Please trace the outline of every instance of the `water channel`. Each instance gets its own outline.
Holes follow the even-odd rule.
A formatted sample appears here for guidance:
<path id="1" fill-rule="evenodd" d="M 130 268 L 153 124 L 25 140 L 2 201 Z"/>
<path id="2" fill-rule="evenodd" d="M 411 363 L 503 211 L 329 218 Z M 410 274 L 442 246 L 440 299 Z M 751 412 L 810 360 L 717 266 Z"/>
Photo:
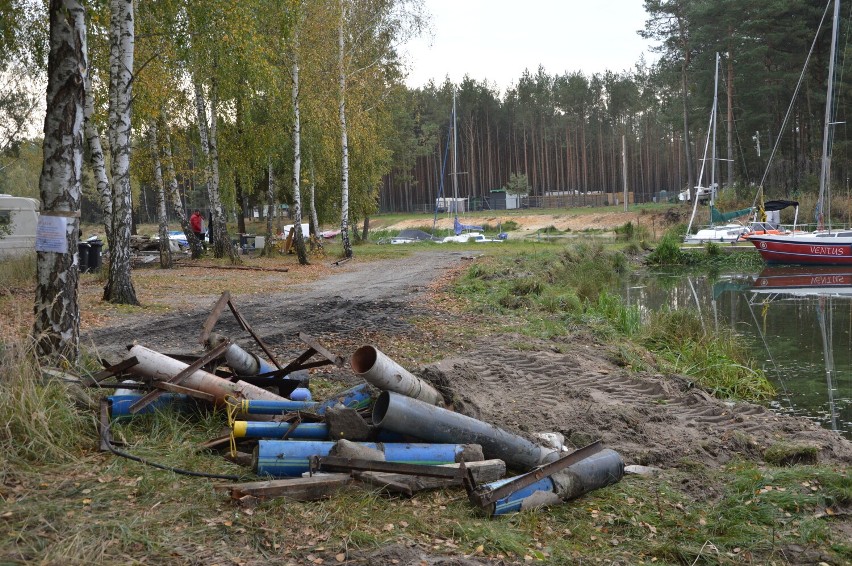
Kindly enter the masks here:
<path id="1" fill-rule="evenodd" d="M 766 267 L 762 272 L 730 274 L 713 277 L 658 274 L 627 285 L 623 294 L 628 303 L 638 307 L 645 317 L 653 310 L 663 308 L 687 308 L 699 310 L 710 333 L 725 328 L 731 329 L 749 345 L 753 356 L 777 389 L 778 395 L 770 407 L 778 412 L 808 417 L 852 440 L 852 267 Z"/>

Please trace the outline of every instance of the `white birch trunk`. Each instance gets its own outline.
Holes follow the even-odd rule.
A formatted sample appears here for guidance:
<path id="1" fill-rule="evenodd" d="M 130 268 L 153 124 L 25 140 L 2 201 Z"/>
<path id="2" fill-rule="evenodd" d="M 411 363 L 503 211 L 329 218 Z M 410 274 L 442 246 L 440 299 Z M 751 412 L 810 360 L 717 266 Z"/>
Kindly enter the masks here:
<path id="1" fill-rule="evenodd" d="M 166 127 L 165 132 L 165 142 L 164 149 L 166 160 L 166 167 L 168 178 L 168 193 L 174 211 L 190 246 L 191 257 L 194 259 L 201 257 L 202 251 L 202 244 L 196 236 L 189 223 L 178 189 L 178 183 L 175 170 L 171 148 L 170 130 Z"/>
<path id="2" fill-rule="evenodd" d="M 132 220 L 132 210 L 130 178 L 132 79 L 135 37 L 133 0 L 111 0 L 111 25 L 118 26 L 111 29 L 110 38 L 110 102 L 115 106 L 110 109 L 109 131 L 111 158 L 111 176 L 113 187 L 113 244 L 110 248 L 109 275 L 103 299 L 113 303 L 139 305 L 131 277 L 130 239 Z"/>
<path id="3" fill-rule="evenodd" d="M 64 358 L 75 364 L 79 355 L 79 330 L 80 320 L 78 295 L 79 257 L 77 252 L 83 152 L 85 81 L 88 70 L 85 12 L 81 3 L 74 0 L 51 0 L 49 7 L 50 28 L 49 37 L 48 78 L 43 148 L 43 167 L 39 182 L 42 217 L 64 226 L 64 235 L 58 235 L 53 243 L 59 248 L 65 247 L 66 251 L 37 251 L 35 314 L 32 334 L 38 355 L 50 358 Z"/>
<path id="4" fill-rule="evenodd" d="M 230 237 L 227 231 L 226 220 L 219 190 L 219 174 L 217 140 L 217 124 L 218 98 L 215 80 L 211 86 L 210 93 L 210 121 L 208 130 L 208 122 L 205 99 L 201 83 L 196 79 L 194 83 L 197 116 L 201 146 L 205 159 L 205 178 L 209 202 L 213 219 L 210 229 L 210 238 L 214 253 L 214 257 L 219 258 L 227 256 L 233 261 L 238 261 L 230 241 Z"/>
<path id="5" fill-rule="evenodd" d="M 100 134 L 93 120 L 94 112 L 94 106 L 91 85 L 91 78 L 87 72 L 85 84 L 85 104 L 84 108 L 85 126 L 85 134 L 90 154 L 90 163 L 95 177 L 96 187 L 100 199 L 102 216 L 108 248 L 113 247 L 112 214 L 112 189 L 106 172 L 105 157 L 102 146 Z"/>
<path id="6" fill-rule="evenodd" d="M 267 163 L 268 174 L 267 197 L 266 232 L 265 243 L 261 255 L 269 257 L 274 254 L 275 250 L 273 243 L 273 214 L 275 199 L 275 188 L 274 173 L 271 158 L 268 158 Z"/>
<path id="7" fill-rule="evenodd" d="M 301 228 L 302 218 L 301 196 L 300 191 L 301 167 L 301 138 L 299 76 L 299 34 L 300 22 L 298 16 L 294 27 L 292 71 L 292 89 L 291 94 L 294 116 L 292 136 L 294 156 L 293 167 L 293 196 L 294 242 L 299 263 L 304 266 L 309 264 L 305 244 L 304 235 Z"/>
<path id="8" fill-rule="evenodd" d="M 314 159 L 310 158 L 310 209 L 314 232 L 314 235 L 319 242 L 319 228 L 318 217 L 316 209 L 316 205 L 315 174 L 313 160 Z"/>
<path id="9" fill-rule="evenodd" d="M 168 229 L 168 224 L 166 204 L 165 187 L 163 177 L 157 133 L 157 128 L 156 123 L 152 123 L 150 129 L 151 147 L 156 187 L 158 225 L 160 261 L 161 268 L 168 269 L 172 267 L 172 259 Z"/>
<path id="10" fill-rule="evenodd" d="M 345 61 L 345 43 L 344 32 L 346 17 L 345 0 L 340 0 L 340 18 L 338 32 L 338 50 L 339 92 L 339 117 L 341 132 L 341 148 L 342 152 L 341 163 L 341 239 L 343 246 L 343 255 L 348 258 L 353 256 L 352 246 L 349 235 L 349 171 L 348 138 L 346 119 L 346 106 L 345 102 L 346 86 Z"/>

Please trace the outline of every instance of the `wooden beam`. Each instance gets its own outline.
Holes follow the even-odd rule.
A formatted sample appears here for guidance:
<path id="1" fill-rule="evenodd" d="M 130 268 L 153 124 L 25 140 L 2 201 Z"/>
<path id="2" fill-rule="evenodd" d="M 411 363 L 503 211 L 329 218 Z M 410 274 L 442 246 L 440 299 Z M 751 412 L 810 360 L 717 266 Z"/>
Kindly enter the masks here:
<path id="1" fill-rule="evenodd" d="M 120 373 L 129 368 L 138 364 L 138 359 L 134 356 L 126 359 L 116 364 L 109 366 L 89 377 L 93 383 L 99 383 L 107 378 Z"/>
<path id="2" fill-rule="evenodd" d="M 233 314 L 242 328 L 250 334 L 255 341 L 261 348 L 267 356 L 270 361 L 280 370 L 282 366 L 279 363 L 268 347 L 257 334 L 256 334 L 248 323 L 237 309 L 233 302 L 229 300 L 228 305 Z"/>
<path id="3" fill-rule="evenodd" d="M 379 472 L 358 472 L 353 475 L 358 480 L 380 488 L 385 491 L 393 493 L 398 493 L 409 496 L 417 492 L 432 489 L 437 489 L 461 485 L 463 481 L 459 478 L 448 479 Z M 465 467 L 473 477 L 477 484 L 488 483 L 501 479 L 506 474 L 506 466 L 502 460 L 495 459 L 493 460 L 477 461 L 465 463 Z M 449 464 L 441 467 L 459 468 L 459 464 Z"/>
<path id="4" fill-rule="evenodd" d="M 343 486 L 351 482 L 352 478 L 347 474 L 325 474 L 308 477 L 222 485 L 214 487 L 218 490 L 229 491 L 231 498 L 237 500 L 247 495 L 263 498 L 282 497 L 296 501 L 314 501 L 326 498 L 330 496 Z"/>
<path id="5" fill-rule="evenodd" d="M 213 328 L 220 317 L 225 307 L 230 301 L 230 292 L 225 290 L 215 304 L 202 327 L 201 333 L 199 337 L 199 343 L 205 345 Z"/>
<path id="6" fill-rule="evenodd" d="M 152 385 L 157 388 L 166 391 L 180 394 L 184 394 L 201 400 L 207 401 L 211 403 L 215 401 L 215 397 L 208 393 L 188 388 L 172 383 L 160 381 L 154 381 Z"/>

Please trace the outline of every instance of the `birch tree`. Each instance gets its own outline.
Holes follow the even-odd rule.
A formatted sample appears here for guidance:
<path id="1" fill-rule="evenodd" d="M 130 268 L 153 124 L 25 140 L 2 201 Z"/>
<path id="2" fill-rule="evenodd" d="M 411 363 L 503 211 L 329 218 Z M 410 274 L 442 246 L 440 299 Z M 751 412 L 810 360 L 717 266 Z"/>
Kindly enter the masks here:
<path id="1" fill-rule="evenodd" d="M 179 193 L 177 176 L 175 169 L 171 146 L 171 137 L 167 126 L 165 132 L 165 137 L 163 149 L 165 157 L 165 162 L 168 179 L 168 193 L 171 204 L 189 244 L 192 259 L 197 259 L 201 257 L 202 253 L 202 244 L 197 237 L 191 227 Z"/>
<path id="2" fill-rule="evenodd" d="M 111 158 L 110 165 L 113 195 L 112 204 L 112 226 L 113 240 L 110 244 L 110 256 L 108 278 L 103 299 L 115 303 L 139 305 L 131 277 L 130 244 L 132 212 L 130 173 L 132 87 L 135 37 L 133 0 L 111 0 L 110 37 L 109 135 Z"/>
<path id="3" fill-rule="evenodd" d="M 82 4 L 74 0 L 51 0 L 48 11 L 50 20 L 47 93 L 43 149 L 44 158 L 40 184 L 42 234 L 49 236 L 37 248 L 37 277 L 33 332 L 37 354 L 47 357 L 63 357 L 74 363 L 79 356 L 79 316 L 78 284 L 79 266 L 77 253 L 83 153 L 84 85 L 88 69 L 85 14 Z"/>
<path id="4" fill-rule="evenodd" d="M 339 0 L 340 11 L 339 16 L 338 41 L 338 107 L 340 128 L 341 158 L 341 241 L 343 245 L 343 257 L 350 258 L 354 255 L 349 235 L 349 157 L 348 134 L 346 118 L 346 92 L 345 39 L 344 33 L 347 19 L 347 0 Z"/>
<path id="5" fill-rule="evenodd" d="M 300 188 L 301 166 L 301 133 L 299 67 L 300 63 L 299 54 L 300 46 L 299 42 L 301 22 L 301 1 L 297 1 L 294 6 L 295 16 L 293 35 L 292 60 L 292 69 L 291 73 L 292 87 L 291 93 L 293 112 L 292 140 L 293 146 L 293 181 L 292 186 L 293 196 L 294 242 L 299 263 L 303 265 L 309 264 L 301 227 L 302 219 L 302 212 Z"/>
<path id="6" fill-rule="evenodd" d="M 149 130 L 150 146 L 156 191 L 158 226 L 160 267 L 164 269 L 168 269 L 172 267 L 172 259 L 168 229 L 165 188 L 162 170 L 156 123 L 150 123 Z"/>

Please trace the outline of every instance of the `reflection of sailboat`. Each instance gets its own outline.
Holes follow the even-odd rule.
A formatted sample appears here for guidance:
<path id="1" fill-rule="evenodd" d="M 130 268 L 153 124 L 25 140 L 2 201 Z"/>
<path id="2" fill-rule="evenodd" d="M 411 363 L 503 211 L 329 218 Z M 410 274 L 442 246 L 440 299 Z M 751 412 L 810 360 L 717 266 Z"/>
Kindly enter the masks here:
<path id="1" fill-rule="evenodd" d="M 760 274 L 751 290 L 753 298 L 749 305 L 757 303 L 764 305 L 777 300 L 801 298 L 816 298 L 816 314 L 822 342 L 829 410 L 830 426 L 833 431 L 838 431 L 837 410 L 834 395 L 836 390 L 835 381 L 835 367 L 833 349 L 833 327 L 832 318 L 834 298 L 852 297 L 852 268 L 824 266 L 820 267 L 767 267 Z"/>
<path id="2" fill-rule="evenodd" d="M 799 296 L 814 295 L 852 295 L 852 267 L 834 266 L 819 266 L 815 267 L 793 266 L 765 267 L 755 282 L 752 291 L 758 293 L 775 293 L 790 294 Z"/>

